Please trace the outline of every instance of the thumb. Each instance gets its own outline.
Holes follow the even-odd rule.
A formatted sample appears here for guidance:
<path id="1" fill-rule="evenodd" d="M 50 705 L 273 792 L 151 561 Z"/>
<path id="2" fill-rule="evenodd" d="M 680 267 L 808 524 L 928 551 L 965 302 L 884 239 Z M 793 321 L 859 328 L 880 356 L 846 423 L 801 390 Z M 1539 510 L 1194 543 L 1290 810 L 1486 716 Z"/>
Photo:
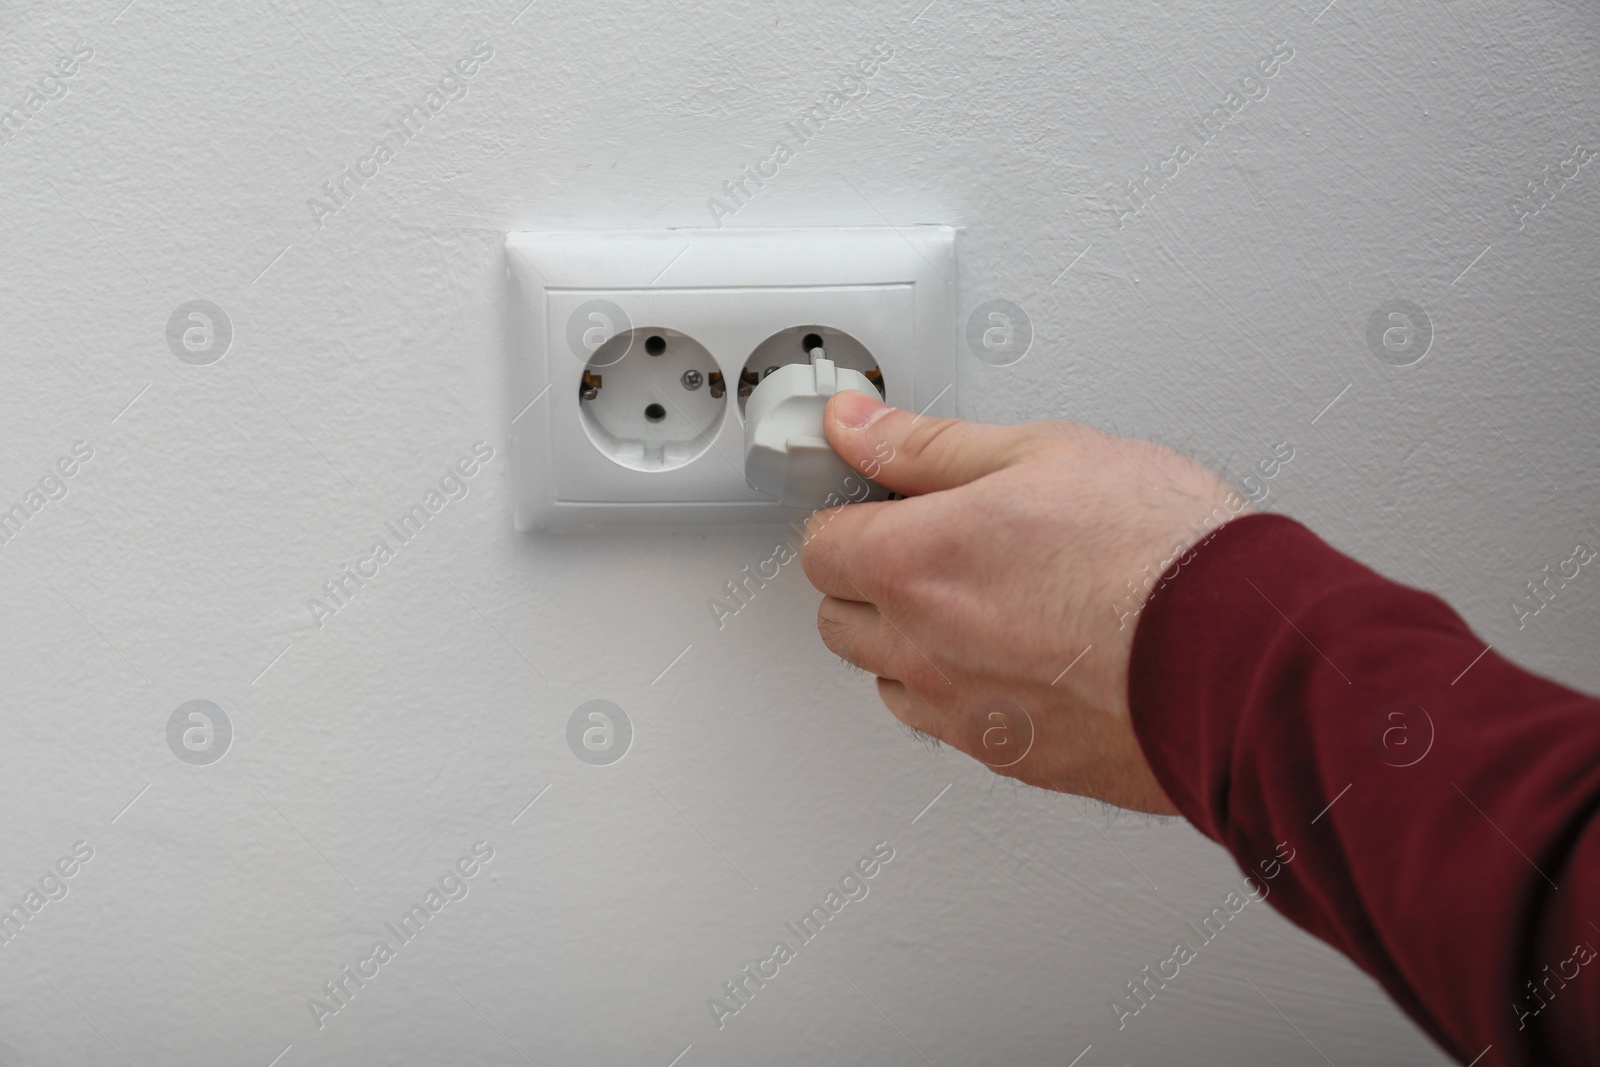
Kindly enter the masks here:
<path id="1" fill-rule="evenodd" d="M 848 464 L 887 489 L 907 495 L 918 495 L 961 486 L 1009 465 L 1015 460 L 1018 437 L 1013 428 L 967 422 L 957 419 L 922 416 L 883 404 L 877 397 L 854 391 L 836 393 L 828 402 L 824 422 L 828 442 Z"/>

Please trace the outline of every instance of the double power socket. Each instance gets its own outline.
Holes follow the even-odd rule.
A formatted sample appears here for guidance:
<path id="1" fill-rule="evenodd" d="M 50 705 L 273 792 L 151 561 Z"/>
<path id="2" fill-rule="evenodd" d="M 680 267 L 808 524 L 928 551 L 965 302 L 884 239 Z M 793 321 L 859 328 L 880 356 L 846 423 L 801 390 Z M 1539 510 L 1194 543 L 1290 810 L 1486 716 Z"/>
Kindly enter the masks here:
<path id="1" fill-rule="evenodd" d="M 546 232 L 513 233 L 508 239 L 509 331 L 513 356 L 512 453 L 518 529 L 559 531 L 618 524 L 689 525 L 786 522 L 806 514 L 749 485 L 745 475 L 747 401 L 754 388 L 779 366 L 806 362 L 819 344 L 836 366 L 860 372 L 895 406 L 935 415 L 953 413 L 957 230 L 941 226 L 867 228 Z"/>

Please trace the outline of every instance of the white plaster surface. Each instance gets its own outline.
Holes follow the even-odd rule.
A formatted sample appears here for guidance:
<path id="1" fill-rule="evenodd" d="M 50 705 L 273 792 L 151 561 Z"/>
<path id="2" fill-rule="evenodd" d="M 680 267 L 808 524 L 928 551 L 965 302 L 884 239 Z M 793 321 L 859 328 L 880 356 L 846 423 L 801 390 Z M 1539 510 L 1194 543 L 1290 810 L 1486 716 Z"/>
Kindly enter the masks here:
<path id="1" fill-rule="evenodd" d="M 1239 479 L 1284 440 L 1296 451 L 1268 500 L 1387 573 L 1442 593 L 1504 654 L 1578 687 L 1599 689 L 1600 575 L 1585 574 L 1520 629 L 1512 598 L 1596 531 L 1595 174 L 1588 168 L 1520 227 L 1512 201 L 1580 145 L 1600 150 L 1597 22 L 1586 4 L 1544 2 L 992 3 L 414 2 L 62 0 L 0 5 L 0 104 L 18 103 L 80 41 L 94 54 L 0 149 L 0 505 L 19 501 L 80 440 L 94 455 L 1 551 L 0 903 L 10 907 L 81 839 L 95 854 L 0 952 L 0 1064 L 939 1064 L 1412 1064 L 1440 1055 L 1356 968 L 1255 904 L 1121 1032 L 1107 1002 L 1238 882 L 1227 855 L 1192 831 L 1021 788 L 908 737 L 812 632 L 816 595 L 792 566 L 719 631 L 707 602 L 776 541 L 760 529 L 539 540 L 513 533 L 505 441 L 517 411 L 504 343 L 504 233 L 518 228 L 703 226 L 723 183 L 770 156 L 789 122 L 881 40 L 894 57 L 727 225 L 963 225 L 961 311 L 1008 298 L 1032 318 L 1034 350 L 1005 369 L 962 355 L 959 410 L 990 422 L 1066 416 L 1184 447 Z M 705 1004 L 878 841 L 895 850 L 870 887 L 719 1032 Z M 479 840 L 495 853 L 468 886 L 319 1030 L 306 1005 Z M 320 629 L 306 603 L 481 440 L 496 457 Z M 306 204 L 482 40 L 493 58 L 319 228 Z M 1169 156 L 1198 115 L 1282 41 L 1295 56 L 1134 218 L 1116 218 L 1123 184 Z M 1395 368 L 1367 349 L 1367 317 L 1392 298 L 1424 307 L 1436 334 L 1426 359 Z M 567 717 L 592 698 L 623 707 L 636 735 L 620 763 L 590 767 L 567 748 Z M 235 732 L 222 761 L 192 767 L 167 747 L 168 716 L 193 698 L 222 706 Z M 167 318 L 191 298 L 215 301 L 234 329 L 225 358 L 194 367 L 168 348 Z"/>

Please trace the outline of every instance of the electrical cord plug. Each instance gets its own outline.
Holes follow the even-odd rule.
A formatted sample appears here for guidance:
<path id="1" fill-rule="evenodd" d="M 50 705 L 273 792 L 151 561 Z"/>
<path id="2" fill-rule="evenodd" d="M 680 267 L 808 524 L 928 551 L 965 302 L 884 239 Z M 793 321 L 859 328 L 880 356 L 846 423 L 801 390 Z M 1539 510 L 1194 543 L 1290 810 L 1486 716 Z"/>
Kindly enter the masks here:
<path id="1" fill-rule="evenodd" d="M 879 392 L 870 379 L 859 371 L 839 367 L 827 358 L 823 347 L 810 349 L 810 364 L 786 364 L 769 373 L 752 391 L 745 408 L 746 429 L 745 472 L 747 482 L 757 490 L 780 500 L 787 507 L 817 509 L 854 501 L 887 499 L 888 493 L 849 466 L 828 443 L 822 423 L 828 398 L 837 392 L 856 391 L 876 396 Z"/>

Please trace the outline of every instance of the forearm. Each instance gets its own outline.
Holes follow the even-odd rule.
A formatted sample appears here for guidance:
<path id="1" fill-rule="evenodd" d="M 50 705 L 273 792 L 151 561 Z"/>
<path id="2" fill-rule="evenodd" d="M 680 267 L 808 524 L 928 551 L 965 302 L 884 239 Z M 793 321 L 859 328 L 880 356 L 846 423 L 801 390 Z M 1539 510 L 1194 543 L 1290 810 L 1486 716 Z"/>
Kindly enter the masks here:
<path id="1" fill-rule="evenodd" d="M 1349 954 L 1446 1048 L 1466 1062 L 1493 1045 L 1483 1062 L 1600 1062 L 1600 960 L 1584 960 L 1600 938 L 1600 772 L 1600 703 L 1523 671 L 1489 651 L 1441 600 L 1387 580 L 1329 548 L 1300 526 L 1277 516 L 1253 516 L 1225 526 L 1155 594 L 1141 615 L 1130 672 L 1130 698 L 1139 739 L 1165 791 L 1185 814 L 1260 880 L 1259 862 L 1287 842 L 1296 859 L 1273 869 L 1269 899 L 1292 920 Z"/>

